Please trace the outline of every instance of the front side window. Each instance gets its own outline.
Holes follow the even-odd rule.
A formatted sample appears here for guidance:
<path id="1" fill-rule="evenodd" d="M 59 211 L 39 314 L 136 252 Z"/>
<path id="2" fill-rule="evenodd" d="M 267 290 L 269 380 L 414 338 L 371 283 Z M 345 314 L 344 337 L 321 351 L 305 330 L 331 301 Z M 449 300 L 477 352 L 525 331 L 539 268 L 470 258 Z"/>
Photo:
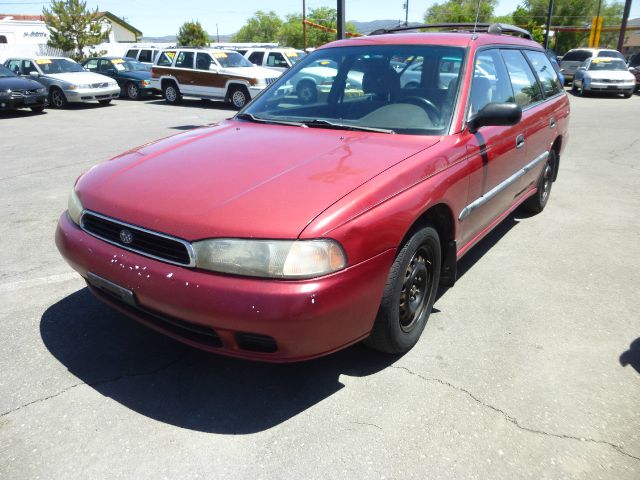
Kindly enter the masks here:
<path id="1" fill-rule="evenodd" d="M 514 94 L 514 101 L 523 108 L 534 103 L 542 100 L 542 91 L 532 70 L 523 55 L 519 50 L 502 50 L 502 54 L 511 82 Z"/>
<path id="2" fill-rule="evenodd" d="M 262 65 L 263 60 L 264 56 L 264 52 L 252 52 L 249 57 L 249 61 L 254 64 L 257 65 Z"/>
<path id="3" fill-rule="evenodd" d="M 448 129 L 459 84 L 458 73 L 451 72 L 455 78 L 450 89 L 438 88 L 438 64 L 443 57 L 459 59 L 461 63 L 465 53 L 463 48 L 428 45 L 369 45 L 320 49 L 315 51 L 296 64 L 241 113 L 238 118 L 269 123 L 287 123 L 314 128 L 362 130 L 421 135 L 441 135 Z M 423 64 L 421 88 L 409 87 L 401 83 L 401 76 L 397 69 L 398 58 L 406 59 L 405 67 L 410 68 L 416 59 Z"/>
<path id="4" fill-rule="evenodd" d="M 21 74 L 21 68 L 20 63 L 21 65 L 21 60 L 10 60 L 7 65 L 7 66 L 14 74 L 19 75 Z"/>
<path id="5" fill-rule="evenodd" d="M 165 51 L 160 54 L 157 64 L 159 66 L 171 66 L 176 52 L 174 51 Z"/>
<path id="6" fill-rule="evenodd" d="M 141 50 L 138 59 L 138 61 L 143 62 L 152 62 L 152 50 Z"/>
<path id="7" fill-rule="evenodd" d="M 500 52 L 496 49 L 491 49 L 482 51 L 477 56 L 474 66 L 474 70 L 470 93 L 470 107 L 469 116 L 474 115 L 489 103 L 496 103 L 513 102 L 513 91 L 510 82 L 509 76 L 504 65 Z"/>
<path id="8" fill-rule="evenodd" d="M 138 49 L 132 49 L 128 50 L 125 56 L 128 57 L 132 58 L 136 58 L 139 51 Z"/>
<path id="9" fill-rule="evenodd" d="M 555 71 L 548 58 L 544 53 L 529 50 L 525 50 L 525 54 L 531 63 L 535 70 L 541 83 L 546 96 L 552 96 L 561 92 L 562 88 L 560 81 Z"/>
<path id="10" fill-rule="evenodd" d="M 84 65 L 85 68 L 90 71 L 96 71 L 98 68 L 98 60 L 96 59 L 89 59 Z"/>
<path id="11" fill-rule="evenodd" d="M 268 54 L 267 61 L 267 66 L 288 68 L 288 64 L 286 60 L 282 54 L 277 52 L 272 52 Z"/>
<path id="12" fill-rule="evenodd" d="M 202 70 L 207 71 L 210 69 L 211 65 L 215 65 L 211 57 L 208 53 L 198 52 L 196 56 L 196 70 Z"/>

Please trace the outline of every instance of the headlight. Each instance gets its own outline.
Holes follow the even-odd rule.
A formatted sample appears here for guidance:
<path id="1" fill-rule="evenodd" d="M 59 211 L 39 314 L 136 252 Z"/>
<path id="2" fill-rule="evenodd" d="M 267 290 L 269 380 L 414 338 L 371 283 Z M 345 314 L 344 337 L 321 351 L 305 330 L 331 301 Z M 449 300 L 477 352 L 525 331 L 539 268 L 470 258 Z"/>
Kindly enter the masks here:
<path id="1" fill-rule="evenodd" d="M 312 278 L 335 272 L 346 267 L 346 257 L 340 245 L 332 240 L 259 240 L 237 239 L 214 239 L 192 243 L 196 258 L 196 267 L 219 272 L 249 276 L 286 279 L 295 278 Z"/>
<path id="2" fill-rule="evenodd" d="M 46 92 L 46 90 L 43 86 L 42 88 L 39 88 L 35 91 L 38 93 L 42 94 Z"/>
<path id="3" fill-rule="evenodd" d="M 69 197 L 68 204 L 68 213 L 73 222 L 78 225 L 80 224 L 80 219 L 83 209 L 82 205 L 76 191 L 74 187 Z"/>
<path id="4" fill-rule="evenodd" d="M 11 96 L 11 90 L 6 90 L 8 91 L 0 91 L 0 98 L 10 98 Z"/>
<path id="5" fill-rule="evenodd" d="M 91 88 L 91 85 L 89 84 L 77 84 L 79 85 L 72 84 L 67 87 L 68 90 L 87 89 Z"/>

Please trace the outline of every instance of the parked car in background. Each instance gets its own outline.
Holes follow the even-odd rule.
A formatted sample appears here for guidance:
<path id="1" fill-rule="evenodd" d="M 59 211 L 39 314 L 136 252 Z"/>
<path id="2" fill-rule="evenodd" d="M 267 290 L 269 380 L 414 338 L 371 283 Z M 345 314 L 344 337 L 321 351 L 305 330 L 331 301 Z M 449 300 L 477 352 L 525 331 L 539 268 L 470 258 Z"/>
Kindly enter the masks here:
<path id="1" fill-rule="evenodd" d="M 131 58 L 123 57 L 100 57 L 86 60 L 83 64 L 84 68 L 88 71 L 101 74 L 115 79 L 121 90 L 121 95 L 129 99 L 134 100 L 161 93 L 161 91 L 153 88 L 151 85 L 151 67 L 141 63 Z"/>
<path id="2" fill-rule="evenodd" d="M 85 102 L 96 101 L 104 105 L 109 104 L 113 98 L 118 98 L 120 89 L 116 81 L 103 75 L 85 71 L 81 65 L 71 59 L 62 57 L 29 57 L 27 58 L 10 58 L 5 62 L 5 66 L 17 74 L 35 80 L 44 86 L 47 90 L 50 105 L 57 108 L 63 108 L 70 102 Z"/>
<path id="3" fill-rule="evenodd" d="M 151 87 L 162 90 L 165 100 L 169 103 L 179 103 L 183 96 L 225 101 L 230 103 L 236 108 L 242 108 L 255 96 L 276 80 L 280 73 L 273 70 L 255 66 L 237 51 L 215 49 L 185 48 L 178 48 L 162 51 L 152 69 Z"/>
<path id="4" fill-rule="evenodd" d="M 124 56 L 128 58 L 132 58 L 142 63 L 150 66 L 154 63 L 162 49 L 155 47 L 141 47 L 135 46 L 126 51 Z"/>
<path id="5" fill-rule="evenodd" d="M 5 110 L 12 110 L 20 108 L 29 108 L 35 112 L 42 112 L 47 104 L 47 96 L 46 89 L 39 83 L 30 79 L 25 79 L 21 78 L 4 66 L 0 65 L 0 111 Z"/>
<path id="6" fill-rule="evenodd" d="M 562 58 L 560 64 L 561 72 L 565 78 L 565 82 L 569 82 L 573 80 L 576 71 L 588 58 L 618 58 L 624 61 L 624 56 L 616 50 L 608 49 L 578 48 L 568 51 Z"/>
<path id="7" fill-rule="evenodd" d="M 417 343 L 433 308 L 439 286 L 454 284 L 458 260 L 518 206 L 537 214 L 547 206 L 567 139 L 570 107 L 567 95 L 541 46 L 525 30 L 498 24 L 479 32 L 462 24 L 468 31 L 374 35 L 325 44 L 286 72 L 234 118 L 138 147 L 90 169 L 76 181 L 57 228 L 56 243 L 61 253 L 100 299 L 148 326 L 192 346 L 235 357 L 277 362 L 303 360 L 326 355 L 364 339 L 370 347 L 389 353 L 406 352 Z M 328 92 L 305 104 L 287 90 L 311 69 L 325 62 L 338 73 L 326 79 Z M 424 67 L 416 88 L 403 88 L 391 59 L 412 57 Z M 166 73 L 193 69 L 204 50 L 175 50 L 163 53 L 173 66 Z M 448 58 L 469 66 L 456 71 L 446 87 L 438 81 L 439 67 Z M 349 85 L 349 73 L 364 74 L 358 91 Z"/>
<path id="8" fill-rule="evenodd" d="M 287 48 L 274 47 L 258 47 L 254 48 L 241 48 L 235 49 L 252 63 L 257 66 L 273 69 L 281 73 L 288 69 L 306 56 L 305 51 Z"/>
<path id="9" fill-rule="evenodd" d="M 572 91 L 580 95 L 591 92 L 597 92 L 619 94 L 623 94 L 625 98 L 630 98 L 636 88 L 636 77 L 630 72 L 624 60 L 616 58 L 603 57 L 589 58 L 577 69 L 573 80 Z"/>
<path id="10" fill-rule="evenodd" d="M 558 57 L 556 55 L 553 51 L 548 50 L 546 53 L 549 60 L 552 66 L 556 72 L 559 78 L 562 85 L 566 84 L 565 83 L 565 79 L 558 61 Z"/>

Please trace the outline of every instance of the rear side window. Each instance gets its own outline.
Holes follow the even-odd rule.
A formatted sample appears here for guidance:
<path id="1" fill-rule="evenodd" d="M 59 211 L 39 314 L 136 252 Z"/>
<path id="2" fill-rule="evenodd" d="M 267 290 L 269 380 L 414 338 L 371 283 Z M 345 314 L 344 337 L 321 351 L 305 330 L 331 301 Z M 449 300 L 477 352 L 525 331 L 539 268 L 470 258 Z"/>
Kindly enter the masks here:
<path id="1" fill-rule="evenodd" d="M 194 69 L 194 52 L 182 51 L 178 53 L 175 64 L 175 68 L 181 68 Z"/>
<path id="2" fill-rule="evenodd" d="M 89 70 L 95 72 L 98 68 L 98 60 L 96 59 L 90 59 L 85 63 L 84 67 Z"/>
<path id="3" fill-rule="evenodd" d="M 562 59 L 562 61 L 572 61 L 583 62 L 592 56 L 592 52 L 587 50 L 573 50 L 566 53 Z"/>
<path id="4" fill-rule="evenodd" d="M 150 50 L 141 50 L 139 56 L 138 61 L 143 62 L 152 62 L 152 51 Z"/>
<path id="5" fill-rule="evenodd" d="M 471 103 L 470 112 L 470 116 L 476 113 L 489 103 L 500 103 L 513 101 L 513 93 L 508 75 L 501 57 L 499 51 L 495 49 L 481 51 L 476 57 L 470 95 Z"/>
<path id="6" fill-rule="evenodd" d="M 523 108 L 536 102 L 542 100 L 542 92 L 534 74 L 522 53 L 518 50 L 502 50 L 502 55 L 504 59 L 509 75 L 514 94 L 514 101 Z"/>
<path id="7" fill-rule="evenodd" d="M 127 57 L 134 58 L 134 59 L 137 58 L 137 55 L 139 51 L 138 49 L 132 49 L 128 50 L 125 56 Z"/>
<path id="8" fill-rule="evenodd" d="M 624 60 L 624 56 L 620 53 L 617 51 L 602 51 L 598 52 L 597 57 L 614 58 L 618 58 Z"/>
<path id="9" fill-rule="evenodd" d="M 281 53 L 275 52 L 273 52 L 268 54 L 267 61 L 267 66 L 279 67 L 283 67 L 288 68 L 288 64 L 284 57 Z"/>
<path id="10" fill-rule="evenodd" d="M 6 36 L 2 35 L 0 35 L 0 44 L 6 44 L 8 43 L 7 38 Z"/>
<path id="11" fill-rule="evenodd" d="M 541 52 L 526 50 L 525 54 L 531 63 L 538 76 L 543 88 L 544 92 L 547 97 L 552 96 L 561 92 L 562 88 L 560 81 L 555 70 L 551 64 L 547 56 Z"/>
<path id="12" fill-rule="evenodd" d="M 157 64 L 159 66 L 171 66 L 173 59 L 175 55 L 175 51 L 165 51 L 160 54 Z"/>
<path id="13" fill-rule="evenodd" d="M 254 52 L 252 53 L 251 53 L 248 59 L 250 62 L 256 65 L 262 65 L 263 60 L 264 56 L 264 52 Z"/>
<path id="14" fill-rule="evenodd" d="M 6 65 L 6 67 L 10 69 L 11 71 L 17 75 L 21 75 L 21 68 L 20 63 L 21 65 L 21 60 L 10 60 Z"/>

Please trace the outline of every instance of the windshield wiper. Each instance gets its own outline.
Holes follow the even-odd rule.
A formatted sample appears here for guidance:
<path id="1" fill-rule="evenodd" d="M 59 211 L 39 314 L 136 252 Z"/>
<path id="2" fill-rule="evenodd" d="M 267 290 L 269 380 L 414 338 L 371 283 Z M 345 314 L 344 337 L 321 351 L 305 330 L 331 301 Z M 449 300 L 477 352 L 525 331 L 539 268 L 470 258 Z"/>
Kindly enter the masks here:
<path id="1" fill-rule="evenodd" d="M 345 130 L 362 131 L 368 131 L 382 133 L 393 134 L 397 133 L 391 129 L 387 129 L 372 127 L 355 125 L 335 123 L 327 120 L 314 119 L 303 124 L 311 128 L 332 128 Z"/>
<path id="2" fill-rule="evenodd" d="M 304 123 L 288 121 L 273 119 L 268 119 L 260 117 L 256 117 L 256 116 L 250 113 L 240 113 L 235 116 L 238 118 L 246 120 L 250 120 L 254 122 L 260 123 L 277 124 L 294 126 L 301 127 L 308 127 Z"/>

